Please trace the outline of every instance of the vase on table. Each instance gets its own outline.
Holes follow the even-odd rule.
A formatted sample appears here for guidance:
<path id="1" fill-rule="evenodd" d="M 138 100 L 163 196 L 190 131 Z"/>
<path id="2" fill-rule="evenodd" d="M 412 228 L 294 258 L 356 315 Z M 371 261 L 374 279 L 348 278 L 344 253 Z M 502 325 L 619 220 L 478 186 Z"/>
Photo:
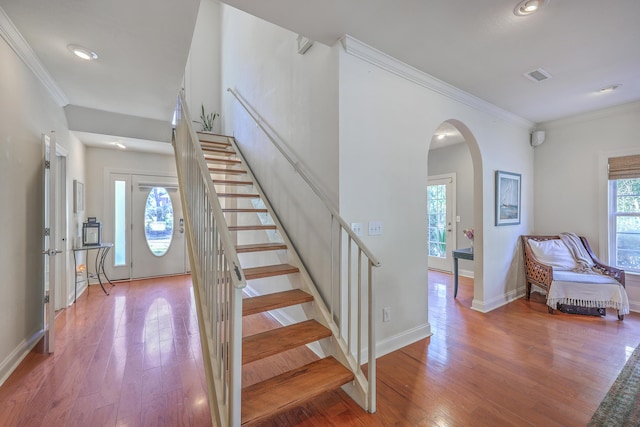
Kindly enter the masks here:
<path id="1" fill-rule="evenodd" d="M 470 240 L 470 250 L 472 254 L 474 251 L 474 241 L 472 240 Z"/>

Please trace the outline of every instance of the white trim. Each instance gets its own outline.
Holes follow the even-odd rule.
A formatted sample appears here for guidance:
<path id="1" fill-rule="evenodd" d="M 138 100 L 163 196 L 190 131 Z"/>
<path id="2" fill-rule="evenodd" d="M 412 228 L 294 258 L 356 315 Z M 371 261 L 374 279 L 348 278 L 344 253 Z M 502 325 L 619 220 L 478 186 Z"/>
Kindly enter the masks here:
<path id="1" fill-rule="evenodd" d="M 475 278 L 474 277 L 474 271 L 469 270 L 459 269 L 459 277 Z"/>
<path id="2" fill-rule="evenodd" d="M 0 6 L 0 35 L 14 51 L 23 62 L 35 75 L 49 92 L 58 106 L 63 107 L 69 104 L 69 100 L 40 61 L 33 50 L 23 37 L 4 10 Z"/>
<path id="3" fill-rule="evenodd" d="M 430 323 L 426 323 L 413 328 L 387 338 L 376 343 L 376 355 L 378 359 L 383 356 L 420 340 L 425 339 L 433 335 L 431 328 Z"/>
<path id="4" fill-rule="evenodd" d="M 484 100 L 455 87 L 399 60 L 360 41 L 346 34 L 340 41 L 346 53 L 370 63 L 409 81 L 414 83 L 478 110 L 513 123 L 531 128 L 536 124 L 521 117 L 496 106 Z"/>
<path id="5" fill-rule="evenodd" d="M 628 103 L 585 113 L 579 113 L 575 115 L 559 119 L 538 124 L 537 129 L 544 130 L 556 129 L 580 123 L 589 122 L 602 119 L 613 116 L 618 116 L 623 114 L 632 113 L 640 110 L 640 102 L 636 101 Z"/>
<path id="6" fill-rule="evenodd" d="M 31 337 L 21 342 L 0 364 L 0 386 L 2 385 L 34 347 L 45 334 L 45 330 L 41 329 L 34 333 Z"/>
<path id="7" fill-rule="evenodd" d="M 522 298 L 525 294 L 525 287 L 514 290 L 512 290 L 502 295 L 495 297 L 490 300 L 486 301 L 481 301 L 474 298 L 471 308 L 482 313 L 487 313 L 500 307 L 512 302 L 517 299 Z"/>

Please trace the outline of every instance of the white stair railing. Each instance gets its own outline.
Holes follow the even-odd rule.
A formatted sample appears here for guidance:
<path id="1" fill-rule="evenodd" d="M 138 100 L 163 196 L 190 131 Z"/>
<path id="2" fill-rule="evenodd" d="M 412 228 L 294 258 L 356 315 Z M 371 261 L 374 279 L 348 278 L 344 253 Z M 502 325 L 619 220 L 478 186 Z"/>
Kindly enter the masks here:
<path id="1" fill-rule="evenodd" d="M 174 147 L 184 215 L 194 290 L 212 421 L 219 426 L 239 426 L 241 422 L 242 314 L 242 290 L 246 283 L 227 224 L 197 137 L 192 127 L 188 109 L 181 93 L 176 110 L 176 125 L 174 135 Z"/>
<path id="2" fill-rule="evenodd" d="M 374 318 L 375 298 L 373 275 L 373 267 L 380 267 L 380 262 L 355 233 L 332 205 L 328 197 L 313 180 L 297 157 L 278 136 L 275 132 L 236 90 L 229 88 L 230 92 L 272 143 L 324 205 L 331 220 L 331 273 L 332 280 L 330 301 L 324 301 L 331 313 L 332 322 L 337 312 L 339 317 L 338 330 L 340 339 L 338 343 L 354 362 L 355 366 L 351 366 L 358 382 L 364 385 L 365 399 L 365 409 L 372 413 L 376 411 L 376 383 L 375 322 Z M 333 295 L 337 295 L 339 300 L 344 294 L 348 296 L 347 301 L 334 301 Z M 367 362 L 367 373 L 366 378 L 361 367 Z M 366 359 L 362 353 L 363 348 L 367 348 Z M 346 314 L 340 308 L 346 306 Z M 340 318 L 345 315 L 346 319 Z"/>

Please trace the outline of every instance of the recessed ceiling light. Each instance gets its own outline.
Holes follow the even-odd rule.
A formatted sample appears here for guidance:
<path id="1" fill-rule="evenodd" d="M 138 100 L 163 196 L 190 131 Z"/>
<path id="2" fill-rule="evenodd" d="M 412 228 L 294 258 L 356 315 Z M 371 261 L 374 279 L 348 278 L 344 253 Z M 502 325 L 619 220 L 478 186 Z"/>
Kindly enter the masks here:
<path id="1" fill-rule="evenodd" d="M 526 16 L 534 13 L 540 9 L 543 5 L 550 0 L 521 0 L 518 4 L 514 9 L 514 14 L 517 16 Z"/>
<path id="2" fill-rule="evenodd" d="M 599 89 L 600 94 L 601 93 L 608 93 L 612 92 L 617 89 L 622 85 L 620 84 L 615 84 Z"/>
<path id="3" fill-rule="evenodd" d="M 94 52 L 84 47 L 75 44 L 71 44 L 67 46 L 70 51 L 75 55 L 80 58 L 84 60 L 90 61 L 98 59 L 98 55 Z"/>
<path id="4" fill-rule="evenodd" d="M 444 134 L 438 134 L 437 137 L 438 140 L 441 140 L 445 138 L 447 136 Z"/>

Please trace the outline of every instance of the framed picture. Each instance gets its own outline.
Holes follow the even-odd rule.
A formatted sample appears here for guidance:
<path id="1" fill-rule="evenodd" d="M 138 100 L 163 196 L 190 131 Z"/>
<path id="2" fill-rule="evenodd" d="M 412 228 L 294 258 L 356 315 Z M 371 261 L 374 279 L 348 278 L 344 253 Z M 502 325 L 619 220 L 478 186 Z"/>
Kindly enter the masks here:
<path id="1" fill-rule="evenodd" d="M 84 211 L 84 184 L 77 180 L 73 180 L 73 195 L 74 199 L 73 209 L 74 213 L 79 213 Z"/>
<path id="2" fill-rule="evenodd" d="M 519 174 L 501 171 L 496 171 L 495 186 L 496 184 L 495 204 L 495 225 L 498 226 L 521 224 L 521 175 Z"/>

